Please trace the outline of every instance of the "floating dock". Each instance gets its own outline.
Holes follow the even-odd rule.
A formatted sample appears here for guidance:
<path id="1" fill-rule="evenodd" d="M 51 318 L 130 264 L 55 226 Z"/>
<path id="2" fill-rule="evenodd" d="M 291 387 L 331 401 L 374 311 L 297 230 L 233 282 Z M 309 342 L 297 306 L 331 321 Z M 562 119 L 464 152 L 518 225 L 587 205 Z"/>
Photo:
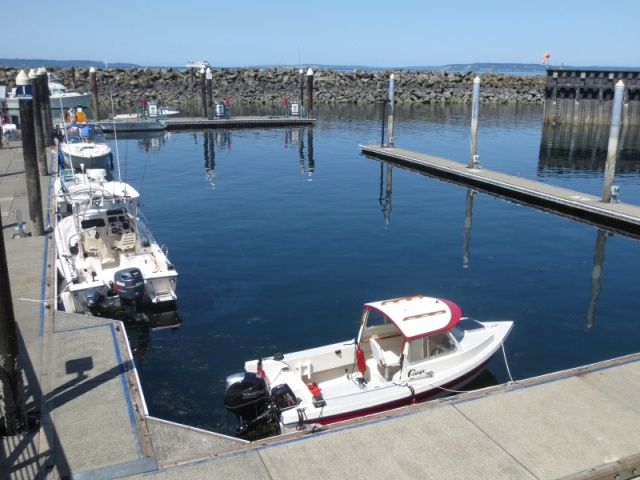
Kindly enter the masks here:
<path id="1" fill-rule="evenodd" d="M 481 168 L 470 168 L 466 165 L 440 157 L 397 148 L 359 145 L 363 154 L 380 160 L 479 190 L 504 198 L 600 227 L 613 230 L 633 238 L 640 238 L 640 207 L 620 202 L 605 203 L 598 197 L 542 183 Z"/>
<path id="2" fill-rule="evenodd" d="M 178 118 L 170 118 L 163 120 L 166 130 L 183 130 L 209 128 L 217 129 L 248 128 L 292 127 L 309 126 L 315 124 L 315 119 L 306 118 L 291 116 L 242 116 L 238 117 L 207 119 L 202 117 Z"/>

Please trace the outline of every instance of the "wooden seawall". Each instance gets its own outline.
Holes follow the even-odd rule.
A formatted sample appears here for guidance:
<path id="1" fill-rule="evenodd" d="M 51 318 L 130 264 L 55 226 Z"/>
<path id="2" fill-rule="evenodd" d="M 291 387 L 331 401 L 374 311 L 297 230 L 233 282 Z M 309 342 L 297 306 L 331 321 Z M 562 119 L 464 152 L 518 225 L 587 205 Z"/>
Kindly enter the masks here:
<path id="1" fill-rule="evenodd" d="M 477 168 L 471 168 L 458 162 L 439 157 L 397 148 L 361 145 L 362 153 L 368 156 L 377 158 L 387 162 L 500 196 L 504 198 L 532 206 L 586 223 L 612 230 L 633 238 L 640 238 L 640 207 L 623 203 L 603 203 L 599 197 L 489 170 Z"/>
<path id="2" fill-rule="evenodd" d="M 548 69 L 547 74 L 546 85 L 544 95 L 544 110 L 543 123 L 548 124 L 562 124 L 566 123 L 610 125 L 614 91 L 616 83 L 621 80 L 625 85 L 623 115 L 622 122 L 623 126 L 635 126 L 640 125 L 640 71 L 596 70 Z"/>

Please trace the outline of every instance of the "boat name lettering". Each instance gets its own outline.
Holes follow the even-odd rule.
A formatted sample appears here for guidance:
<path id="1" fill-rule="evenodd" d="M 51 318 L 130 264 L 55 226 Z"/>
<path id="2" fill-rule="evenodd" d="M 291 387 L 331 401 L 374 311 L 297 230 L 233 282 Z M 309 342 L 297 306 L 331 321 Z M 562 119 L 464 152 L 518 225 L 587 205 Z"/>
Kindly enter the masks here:
<path id="1" fill-rule="evenodd" d="M 417 370 L 413 369 L 408 372 L 408 375 L 410 378 L 420 376 L 424 376 L 428 378 L 432 378 L 434 376 L 434 372 L 432 371 L 428 371 L 425 369 L 421 370 Z"/>
<path id="2" fill-rule="evenodd" d="M 127 287 L 126 283 L 118 281 L 115 281 L 116 285 L 123 287 Z M 144 282 L 140 281 L 142 282 L 138 282 L 133 286 L 136 287 L 143 285 Z"/>

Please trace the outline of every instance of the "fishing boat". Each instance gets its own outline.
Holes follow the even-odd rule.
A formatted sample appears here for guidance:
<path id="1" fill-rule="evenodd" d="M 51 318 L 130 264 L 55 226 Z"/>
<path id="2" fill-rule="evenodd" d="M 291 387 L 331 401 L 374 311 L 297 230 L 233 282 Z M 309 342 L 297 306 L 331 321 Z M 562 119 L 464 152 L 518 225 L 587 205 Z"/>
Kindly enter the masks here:
<path id="1" fill-rule="evenodd" d="M 482 322 L 462 316 L 460 307 L 448 300 L 423 295 L 366 303 L 360 319 L 360 329 L 355 339 L 296 352 L 245 362 L 245 372 L 227 376 L 224 407 L 238 417 L 237 435 L 244 436 L 260 425 L 272 425 L 278 433 L 313 430 L 325 425 L 380 412 L 447 395 L 458 391 L 483 371 L 503 344 L 513 325 L 513 321 L 494 321 Z"/>
<path id="2" fill-rule="evenodd" d="M 141 215 L 138 204 L 139 193 L 125 182 L 108 180 L 106 171 L 102 169 L 86 169 L 82 167 L 79 172 L 69 168 L 61 171 L 54 183 L 57 218 L 54 234 L 56 249 L 56 265 L 61 279 L 60 288 L 60 301 L 65 311 L 100 316 L 112 316 L 119 312 L 131 313 L 130 318 L 145 318 L 135 315 L 149 307 L 176 310 L 176 286 L 178 274 L 169 259 L 167 249 L 159 246 Z"/>
<path id="3" fill-rule="evenodd" d="M 104 137 L 104 133 L 101 126 L 95 123 L 89 123 L 85 122 L 79 123 L 74 122 L 65 126 L 65 141 L 59 144 L 59 150 L 63 158 L 64 165 L 68 168 L 79 168 L 81 164 L 88 169 L 95 169 L 106 168 L 113 159 L 111 147 L 107 143 Z"/>

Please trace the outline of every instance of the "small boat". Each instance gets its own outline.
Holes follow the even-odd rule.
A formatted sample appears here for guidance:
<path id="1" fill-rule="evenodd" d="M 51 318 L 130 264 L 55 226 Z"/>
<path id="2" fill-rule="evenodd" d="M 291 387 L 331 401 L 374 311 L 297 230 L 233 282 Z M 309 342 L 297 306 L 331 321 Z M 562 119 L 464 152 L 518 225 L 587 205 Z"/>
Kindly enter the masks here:
<path id="1" fill-rule="evenodd" d="M 62 170 L 53 184 L 56 203 L 57 223 L 54 230 L 57 257 L 56 266 L 61 278 L 60 298 L 64 311 L 110 317 L 121 312 L 129 313 L 132 319 L 147 318 L 136 315 L 149 307 L 175 310 L 177 274 L 165 248 L 159 246 L 141 215 L 137 202 L 139 194 L 134 188 L 124 182 L 107 180 L 107 171 L 101 169 L 81 169 L 80 173 L 71 169 Z"/>
<path id="2" fill-rule="evenodd" d="M 62 84 L 57 76 L 54 72 L 47 72 L 49 92 L 49 97 L 52 110 L 65 110 L 70 108 L 79 107 L 86 108 L 89 106 L 92 96 L 90 92 L 83 93 L 70 91 Z M 30 79 L 28 74 L 22 69 L 16 79 L 17 87 L 13 88 L 11 92 L 6 99 L 6 105 L 9 112 L 13 115 L 19 115 L 19 103 L 20 97 L 25 95 L 24 87 L 27 86 L 30 93 Z M 37 73 L 42 72 L 39 69 Z"/>
<path id="3" fill-rule="evenodd" d="M 72 123 L 67 125 L 65 129 L 65 141 L 59 144 L 59 150 L 63 157 L 64 165 L 69 168 L 79 168 L 82 163 L 86 169 L 106 168 L 112 160 L 112 151 L 110 146 L 106 142 L 101 126 L 95 123 L 84 123 Z"/>
<path id="4" fill-rule="evenodd" d="M 191 69 L 195 69 L 199 70 L 203 68 L 209 68 L 211 67 L 209 63 L 209 62 L 202 60 L 191 60 L 193 61 L 189 61 L 186 65 L 186 68 Z"/>
<path id="5" fill-rule="evenodd" d="M 118 116 L 118 118 L 107 121 L 96 122 L 104 132 L 114 132 L 118 133 L 123 132 L 157 132 L 165 130 L 165 124 L 161 121 L 156 119 L 142 118 L 135 117 L 130 119 Z"/>
<path id="6" fill-rule="evenodd" d="M 451 394 L 458 391 L 483 371 L 503 344 L 513 325 L 513 321 L 496 321 L 482 322 L 466 317 L 462 318 L 460 308 L 450 300 L 420 296 L 366 303 L 360 320 L 361 325 L 356 339 L 287 354 L 245 362 L 245 372 L 227 376 L 224 407 L 238 417 L 237 435 L 244 436 L 261 425 L 272 425 L 278 433 L 315 429 L 324 425 L 372 414 Z"/>

